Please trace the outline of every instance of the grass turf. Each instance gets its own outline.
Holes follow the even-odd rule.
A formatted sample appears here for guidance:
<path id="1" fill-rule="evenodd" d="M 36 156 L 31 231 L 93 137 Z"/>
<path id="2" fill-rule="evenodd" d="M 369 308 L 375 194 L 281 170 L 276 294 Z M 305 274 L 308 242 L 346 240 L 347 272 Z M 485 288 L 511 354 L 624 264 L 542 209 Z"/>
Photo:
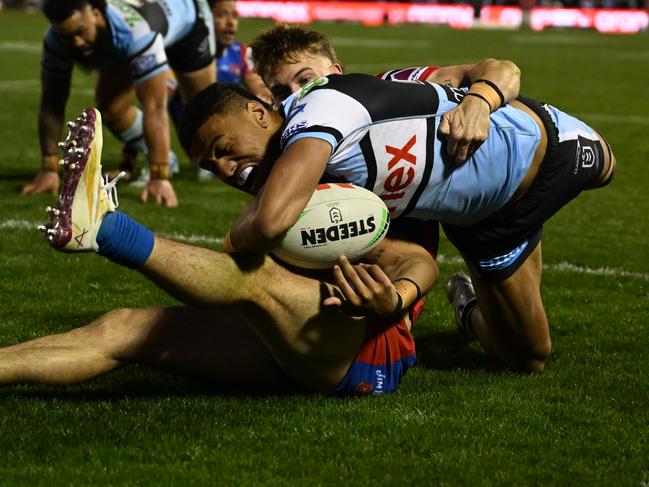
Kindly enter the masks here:
<path id="1" fill-rule="evenodd" d="M 181 377 L 134 365 L 84 384 L 67 387 L 21 385 L 0 389 L 0 484 L 105 485 L 185 484 L 266 485 L 396 484 L 451 485 L 649 485 L 649 380 L 645 353 L 649 346 L 649 263 L 646 240 L 647 216 L 649 102 L 646 95 L 647 36 L 603 36 L 587 31 L 463 31 L 417 26 L 366 28 L 350 24 L 323 24 L 314 26 L 331 35 L 349 71 L 372 72 L 403 65 L 469 63 L 487 56 L 512 59 L 523 69 L 523 94 L 550 102 L 586 120 L 606 135 L 620 162 L 615 182 L 607 189 L 582 195 L 545 226 L 543 295 L 551 324 L 555 350 L 544 375 L 530 377 L 492 370 L 477 346 L 464 347 L 454 334 L 452 316 L 439 285 L 433 291 L 415 333 L 418 345 L 418 366 L 409 372 L 397 394 L 361 400 L 344 400 L 304 395 L 219 395 Z M 33 227 L 44 219 L 42 208 L 53 200 L 47 195 L 19 198 L 16 192 L 34 175 L 39 153 L 36 130 L 40 44 L 46 23 L 40 16 L 8 11 L 0 13 L 0 344 L 5 345 L 78 326 L 115 307 L 169 304 L 174 302 L 144 279 L 93 256 L 60 255 L 50 250 Z M 187 161 L 174 183 L 182 205 L 175 211 L 136 203 L 137 190 L 121 185 L 121 208 L 157 231 L 214 248 L 244 204 L 245 197 L 217 183 L 197 184 Z M 92 76 L 76 73 L 68 116 L 92 104 Z M 449 243 L 442 241 L 441 280 L 462 267 Z M 104 161 L 109 168 L 117 159 L 120 146 L 107 134 Z M 247 41 L 267 22 L 243 21 L 240 38 Z"/>

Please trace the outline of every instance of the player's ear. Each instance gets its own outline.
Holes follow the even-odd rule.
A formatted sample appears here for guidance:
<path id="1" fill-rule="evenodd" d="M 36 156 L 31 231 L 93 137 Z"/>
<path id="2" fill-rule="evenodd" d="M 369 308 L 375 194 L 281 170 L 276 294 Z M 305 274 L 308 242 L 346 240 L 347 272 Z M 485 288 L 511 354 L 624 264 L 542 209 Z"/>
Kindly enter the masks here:
<path id="1" fill-rule="evenodd" d="M 334 63 L 331 68 L 332 72 L 331 74 L 343 74 L 343 70 L 342 66 L 338 63 Z"/>
<path id="2" fill-rule="evenodd" d="M 263 104 L 253 100 L 249 100 L 247 104 L 247 108 L 248 112 L 252 115 L 254 120 L 258 123 L 260 127 L 265 128 L 269 127 L 270 119 L 270 115 L 269 111 Z"/>

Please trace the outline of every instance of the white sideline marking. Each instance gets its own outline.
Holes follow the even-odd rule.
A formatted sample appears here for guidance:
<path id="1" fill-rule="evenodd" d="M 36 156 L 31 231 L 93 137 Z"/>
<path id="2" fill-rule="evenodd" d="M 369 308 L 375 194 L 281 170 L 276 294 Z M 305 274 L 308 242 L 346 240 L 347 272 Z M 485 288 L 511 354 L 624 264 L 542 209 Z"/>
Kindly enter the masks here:
<path id="1" fill-rule="evenodd" d="M 19 52 L 40 53 L 42 52 L 42 43 L 36 42 L 7 41 L 2 41 L 4 42 L 0 42 L 0 51 L 15 51 Z"/>
<path id="2" fill-rule="evenodd" d="M 649 273 L 628 271 L 624 269 L 603 267 L 599 268 L 592 268 L 578 265 L 567 262 L 561 262 L 554 264 L 543 264 L 544 270 L 552 272 L 565 272 L 618 278 L 622 277 L 635 279 L 649 281 Z M 160 236 L 170 239 L 191 244 L 222 245 L 224 238 L 204 235 L 172 233 L 160 233 Z M 4 220 L 0 220 L 0 230 L 22 230 L 37 231 L 37 227 L 40 223 L 25 220 L 9 219 Z M 463 259 L 458 256 L 452 256 L 438 255 L 438 262 L 444 264 L 463 264 Z"/>

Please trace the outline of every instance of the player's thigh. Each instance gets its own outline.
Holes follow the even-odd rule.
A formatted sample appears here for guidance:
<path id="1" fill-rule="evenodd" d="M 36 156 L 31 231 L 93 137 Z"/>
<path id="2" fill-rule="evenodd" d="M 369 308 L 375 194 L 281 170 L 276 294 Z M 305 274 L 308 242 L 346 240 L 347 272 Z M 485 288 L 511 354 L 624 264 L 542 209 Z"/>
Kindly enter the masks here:
<path id="1" fill-rule="evenodd" d="M 178 86 L 182 97 L 185 101 L 189 100 L 199 92 L 216 81 L 216 72 L 215 61 L 213 60 L 210 64 L 202 68 L 188 72 L 183 72 L 175 71 L 175 75 L 178 82 Z"/>
<path id="2" fill-rule="evenodd" d="M 334 292 L 334 287 L 321 281 L 297 274 L 277 264 L 271 258 L 266 258 L 262 267 L 244 283 L 252 287 L 256 295 L 254 304 L 249 301 L 236 307 L 262 338 L 281 367 L 297 381 L 302 384 L 318 390 L 327 390 L 336 386 L 343 377 L 360 349 L 365 333 L 365 320 L 347 316 L 338 307 L 324 306 L 322 302 Z"/>
<path id="3" fill-rule="evenodd" d="M 135 98 L 135 91 L 133 82 L 127 66 L 120 63 L 119 65 L 103 68 L 98 71 L 96 84 L 95 95 L 97 107 L 100 111 L 106 123 L 110 124 L 124 116 Z"/>
<path id="4" fill-rule="evenodd" d="M 549 354 L 551 345 L 549 327 L 541 296 L 540 288 L 542 269 L 541 243 L 536 248 L 514 274 L 505 280 L 483 280 L 472 274 L 472 279 L 478 300 L 480 310 L 487 325 L 497 335 L 513 356 L 517 356 L 523 360 L 545 360 Z"/>
<path id="5" fill-rule="evenodd" d="M 202 310 L 181 306 L 158 308 L 117 310 L 108 314 L 101 333 L 105 341 L 110 344 L 112 357 L 121 362 L 139 362 L 173 371 L 203 377 L 216 385 L 226 385 L 254 387 L 284 388 L 289 381 L 276 363 L 265 344 L 238 313 L 225 310 Z"/>

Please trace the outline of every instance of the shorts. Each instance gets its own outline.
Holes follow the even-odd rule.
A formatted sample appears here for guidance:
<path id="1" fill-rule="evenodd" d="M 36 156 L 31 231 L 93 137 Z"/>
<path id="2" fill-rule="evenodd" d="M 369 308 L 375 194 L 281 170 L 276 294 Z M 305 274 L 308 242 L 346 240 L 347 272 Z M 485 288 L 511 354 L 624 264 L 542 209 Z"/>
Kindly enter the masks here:
<path id="1" fill-rule="evenodd" d="M 401 318 L 399 322 L 381 323 L 368 323 L 364 340 L 357 355 L 348 370 L 345 376 L 332 393 L 341 396 L 355 396 L 378 395 L 396 390 L 408 369 L 414 365 L 416 358 L 415 343 L 405 320 Z M 423 310 L 425 302 L 421 299 L 409 309 L 409 316 L 413 325 Z"/>
<path id="2" fill-rule="evenodd" d="M 514 274 L 540 242 L 544 223 L 559 210 L 584 190 L 592 186 L 603 170 L 604 153 L 610 148 L 603 147 L 594 130 L 582 122 L 552 107 L 523 97 L 518 99 L 532 109 L 541 119 L 548 135 L 548 146 L 536 177 L 526 192 L 518 199 L 509 203 L 481 222 L 465 227 L 443 224 L 443 228 L 449 239 L 462 254 L 471 272 L 484 280 L 503 280 Z"/>
<path id="3" fill-rule="evenodd" d="M 205 0 L 194 0 L 196 12 L 196 20 L 193 28 L 187 35 L 174 44 L 165 49 L 169 65 L 175 72 L 192 72 L 203 68 L 209 65 L 215 57 L 216 52 L 213 21 L 209 7 Z"/>

